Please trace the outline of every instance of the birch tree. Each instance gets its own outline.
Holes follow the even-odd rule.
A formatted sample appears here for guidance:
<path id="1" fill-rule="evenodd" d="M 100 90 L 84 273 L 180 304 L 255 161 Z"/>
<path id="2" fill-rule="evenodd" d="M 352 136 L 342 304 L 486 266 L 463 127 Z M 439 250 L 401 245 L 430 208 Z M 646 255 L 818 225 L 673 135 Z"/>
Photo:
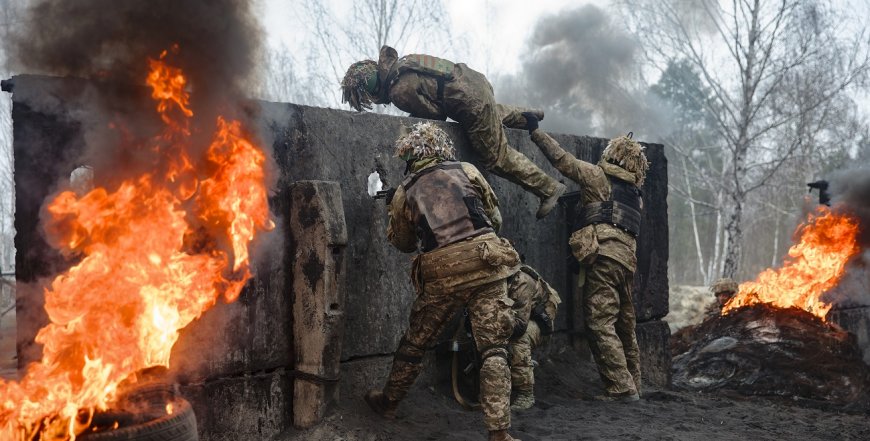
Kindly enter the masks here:
<path id="1" fill-rule="evenodd" d="M 818 146 L 820 139 L 826 137 L 839 122 L 833 115 L 850 103 L 848 92 L 865 84 L 869 64 L 865 28 L 844 14 L 839 14 L 826 2 L 791 0 L 739 0 L 707 1 L 696 3 L 700 14 L 685 14 L 685 2 L 678 0 L 645 1 L 625 0 L 622 4 L 633 30 L 643 43 L 649 63 L 664 72 L 669 61 L 683 60 L 699 73 L 702 83 L 711 93 L 700 103 L 712 117 L 716 133 L 721 143 L 721 176 L 713 176 L 723 197 L 719 208 L 723 214 L 723 253 L 720 268 L 713 268 L 721 275 L 734 278 L 740 267 L 745 225 L 746 205 L 751 194 L 771 182 L 790 160 Z M 694 158 L 690 151 L 683 155 L 689 163 Z"/>

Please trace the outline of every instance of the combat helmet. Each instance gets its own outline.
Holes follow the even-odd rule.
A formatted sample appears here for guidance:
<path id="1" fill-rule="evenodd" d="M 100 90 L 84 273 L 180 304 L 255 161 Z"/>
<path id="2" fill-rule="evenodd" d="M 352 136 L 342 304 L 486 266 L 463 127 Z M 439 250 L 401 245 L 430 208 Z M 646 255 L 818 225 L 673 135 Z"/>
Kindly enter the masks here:
<path id="1" fill-rule="evenodd" d="M 729 293 L 733 294 L 739 291 L 739 285 L 733 279 L 725 277 L 727 278 L 721 278 L 715 281 L 710 287 L 710 291 L 715 295 L 721 293 Z"/>
<path id="2" fill-rule="evenodd" d="M 644 153 L 644 147 L 632 139 L 633 133 L 631 133 L 611 139 L 602 154 L 602 159 L 610 163 L 618 166 L 635 175 L 637 185 L 642 187 L 646 173 L 649 167 L 647 159 Z"/>
<path id="3" fill-rule="evenodd" d="M 395 156 L 407 161 L 432 157 L 436 157 L 442 160 L 451 160 L 455 159 L 455 151 L 452 140 L 443 130 L 433 123 L 429 122 L 420 122 L 415 124 L 398 138 L 395 144 Z"/>
<path id="4" fill-rule="evenodd" d="M 377 90 L 377 83 L 378 79 L 377 70 L 377 62 L 370 60 L 364 60 L 352 64 L 347 71 L 341 83 L 342 95 L 342 103 L 349 103 L 351 107 L 359 111 L 371 109 L 373 99 Z"/>

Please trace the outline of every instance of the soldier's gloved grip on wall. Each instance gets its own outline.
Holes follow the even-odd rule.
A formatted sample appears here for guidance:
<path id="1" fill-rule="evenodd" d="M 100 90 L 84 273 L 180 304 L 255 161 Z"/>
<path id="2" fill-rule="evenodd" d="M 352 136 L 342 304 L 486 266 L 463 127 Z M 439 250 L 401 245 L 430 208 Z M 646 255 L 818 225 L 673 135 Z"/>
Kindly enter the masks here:
<path id="1" fill-rule="evenodd" d="M 534 113 L 530 112 L 523 112 L 522 114 L 526 119 L 527 123 L 526 128 L 530 135 L 539 128 L 539 123 L 538 119 Z"/>

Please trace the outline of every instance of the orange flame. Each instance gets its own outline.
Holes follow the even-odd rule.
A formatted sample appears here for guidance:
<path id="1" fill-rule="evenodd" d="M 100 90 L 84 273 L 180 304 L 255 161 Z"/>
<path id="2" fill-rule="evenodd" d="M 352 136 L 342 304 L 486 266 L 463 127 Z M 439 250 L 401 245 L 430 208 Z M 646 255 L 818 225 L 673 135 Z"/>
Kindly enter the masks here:
<path id="1" fill-rule="evenodd" d="M 193 113 L 188 105 L 187 81 L 180 70 L 164 63 L 165 51 L 159 60 L 150 60 L 151 71 L 147 79 L 166 129 L 153 141 L 171 160 L 167 171 L 148 173 L 126 181 L 113 190 L 98 187 L 81 197 L 70 191 L 61 192 L 46 206 L 51 218 L 44 227 L 55 246 L 66 253 L 82 257 L 79 263 L 55 278 L 45 293 L 45 308 L 51 322 L 37 333 L 36 341 L 44 346 L 42 361 L 30 365 L 20 382 L 0 382 L 0 439 L 72 440 L 88 427 L 79 420 L 109 406 L 116 397 L 119 384 L 141 370 L 153 366 L 169 366 L 171 350 L 181 330 L 224 296 L 229 302 L 237 298 L 250 275 L 248 248 L 256 232 L 271 229 L 264 172 L 266 157 L 245 132 L 240 122 L 218 118 L 212 141 L 197 168 L 186 148 L 190 144 L 188 125 Z"/>
<path id="2" fill-rule="evenodd" d="M 741 284 L 739 291 L 723 308 L 723 314 L 740 307 L 760 303 L 767 303 L 780 308 L 797 307 L 805 310 L 824 320 L 832 305 L 821 300 L 821 296 L 827 291 L 837 285 L 844 272 L 846 264 L 859 250 L 857 243 L 858 221 L 847 215 L 833 212 L 826 207 L 820 206 L 816 213 L 811 213 L 805 222 L 798 227 L 799 241 L 788 250 L 788 256 L 782 266 L 776 269 L 768 269 L 759 274 L 757 280 Z"/>

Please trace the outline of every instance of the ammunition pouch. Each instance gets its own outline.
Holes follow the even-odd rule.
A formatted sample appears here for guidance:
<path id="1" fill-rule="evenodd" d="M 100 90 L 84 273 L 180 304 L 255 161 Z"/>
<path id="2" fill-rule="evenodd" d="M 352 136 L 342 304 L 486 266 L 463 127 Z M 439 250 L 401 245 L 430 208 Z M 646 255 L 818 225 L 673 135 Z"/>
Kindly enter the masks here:
<path id="1" fill-rule="evenodd" d="M 604 223 L 609 224 L 621 229 L 636 238 L 640 230 L 641 216 L 639 211 L 619 201 L 612 200 L 608 201 L 596 202 L 588 204 L 583 207 L 583 215 L 580 219 L 580 228 L 596 224 Z"/>
<path id="2" fill-rule="evenodd" d="M 569 239 L 569 245 L 575 258 L 580 265 L 590 265 L 595 262 L 600 248 L 595 227 L 594 225 L 588 225 L 574 232 Z"/>
<path id="3" fill-rule="evenodd" d="M 507 278 L 518 270 L 520 259 L 517 253 L 506 239 L 499 238 L 493 233 L 487 233 L 469 238 L 418 256 L 419 264 L 419 279 L 421 284 L 432 285 L 442 289 L 459 289 L 465 287 L 476 286 Z"/>

